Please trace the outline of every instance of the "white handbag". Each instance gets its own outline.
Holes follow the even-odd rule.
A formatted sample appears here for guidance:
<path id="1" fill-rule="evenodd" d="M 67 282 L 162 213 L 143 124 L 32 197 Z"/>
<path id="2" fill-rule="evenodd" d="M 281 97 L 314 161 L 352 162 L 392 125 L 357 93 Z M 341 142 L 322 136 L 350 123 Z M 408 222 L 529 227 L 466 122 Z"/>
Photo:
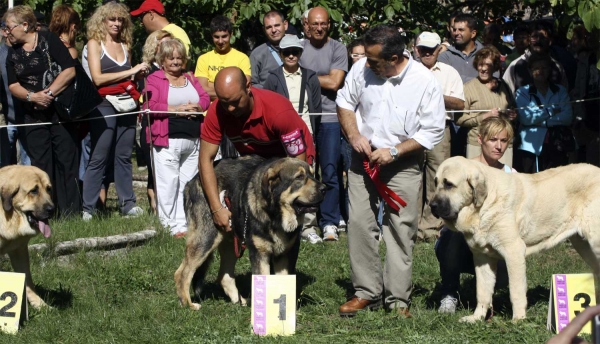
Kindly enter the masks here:
<path id="1" fill-rule="evenodd" d="M 104 97 L 108 100 L 118 113 L 122 113 L 132 111 L 137 108 L 137 104 L 133 98 L 128 94 L 122 95 L 108 95 Z"/>

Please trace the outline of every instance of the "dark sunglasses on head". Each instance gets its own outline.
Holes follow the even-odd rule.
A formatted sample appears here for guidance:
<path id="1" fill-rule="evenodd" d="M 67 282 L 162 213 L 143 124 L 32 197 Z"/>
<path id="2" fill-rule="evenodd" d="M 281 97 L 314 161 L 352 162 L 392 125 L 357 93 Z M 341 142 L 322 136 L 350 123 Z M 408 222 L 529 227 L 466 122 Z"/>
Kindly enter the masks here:
<path id="1" fill-rule="evenodd" d="M 292 55 L 297 56 L 301 54 L 302 50 L 300 49 L 285 49 L 280 52 L 284 55 L 282 56 L 287 56 Z"/>

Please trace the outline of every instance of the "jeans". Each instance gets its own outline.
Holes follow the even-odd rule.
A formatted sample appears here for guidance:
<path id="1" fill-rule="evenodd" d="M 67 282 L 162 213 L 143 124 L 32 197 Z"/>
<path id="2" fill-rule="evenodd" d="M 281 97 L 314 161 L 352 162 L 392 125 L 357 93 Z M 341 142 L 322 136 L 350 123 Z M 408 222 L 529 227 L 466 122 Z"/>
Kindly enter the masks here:
<path id="1" fill-rule="evenodd" d="M 340 197 L 341 185 L 343 182 L 343 168 L 341 158 L 341 127 L 339 123 L 321 123 L 317 136 L 317 145 L 319 152 L 319 160 L 321 171 L 322 182 L 326 185 L 326 191 L 324 199 L 320 206 L 321 218 L 318 225 L 322 228 L 328 225 L 338 225 L 340 221 Z"/>
<path id="2" fill-rule="evenodd" d="M 1 129 L 2 133 L 2 143 L 0 146 L 0 166 L 6 166 L 14 164 L 17 164 L 16 142 L 19 138 L 20 154 L 20 165 L 31 165 L 30 159 L 24 147 L 23 138 L 19 136 L 17 127 L 10 126 L 4 129 Z M 14 123 L 8 123 L 10 125 Z"/>

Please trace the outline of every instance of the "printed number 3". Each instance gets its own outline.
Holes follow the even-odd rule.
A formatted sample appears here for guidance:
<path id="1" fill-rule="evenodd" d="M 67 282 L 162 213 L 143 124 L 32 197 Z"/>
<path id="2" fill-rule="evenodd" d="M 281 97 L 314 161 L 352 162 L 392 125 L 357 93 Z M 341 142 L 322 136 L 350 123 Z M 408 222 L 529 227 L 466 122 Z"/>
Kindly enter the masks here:
<path id="1" fill-rule="evenodd" d="M 9 292 L 4 292 L 0 297 L 0 301 L 4 301 L 6 298 L 10 298 L 10 302 L 6 305 L 4 307 L 0 308 L 0 317 L 15 317 L 17 313 L 13 312 L 8 312 L 17 302 L 18 298 L 16 294 L 12 292 L 8 291 Z"/>
<path id="2" fill-rule="evenodd" d="M 573 300 L 576 301 L 578 301 L 582 299 L 583 297 L 583 303 L 581 303 L 581 308 L 584 309 L 589 307 L 590 305 L 591 299 L 589 295 L 585 293 L 579 293 L 575 295 Z M 574 314 L 577 316 L 582 311 L 574 311 Z"/>
<path id="3" fill-rule="evenodd" d="M 273 301 L 275 304 L 279 304 L 279 314 L 278 318 L 283 321 L 286 320 L 286 296 L 285 294 L 281 294 L 279 298 L 273 300 Z"/>

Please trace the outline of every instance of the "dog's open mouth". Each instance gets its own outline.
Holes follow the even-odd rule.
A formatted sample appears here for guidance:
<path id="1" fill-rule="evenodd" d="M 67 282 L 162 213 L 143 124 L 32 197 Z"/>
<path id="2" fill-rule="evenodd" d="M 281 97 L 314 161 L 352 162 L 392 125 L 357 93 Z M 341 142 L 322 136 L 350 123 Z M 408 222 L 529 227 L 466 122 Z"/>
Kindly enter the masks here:
<path id="1" fill-rule="evenodd" d="M 297 214 L 313 213 L 318 210 L 318 203 L 313 204 L 309 204 L 301 202 L 297 200 L 295 200 L 293 205 L 295 210 Z"/>
<path id="2" fill-rule="evenodd" d="M 51 229 L 48 222 L 48 219 L 38 219 L 31 214 L 32 213 L 27 213 L 27 218 L 29 223 L 31 227 L 39 230 L 44 236 L 46 238 L 50 237 L 51 233 Z"/>

